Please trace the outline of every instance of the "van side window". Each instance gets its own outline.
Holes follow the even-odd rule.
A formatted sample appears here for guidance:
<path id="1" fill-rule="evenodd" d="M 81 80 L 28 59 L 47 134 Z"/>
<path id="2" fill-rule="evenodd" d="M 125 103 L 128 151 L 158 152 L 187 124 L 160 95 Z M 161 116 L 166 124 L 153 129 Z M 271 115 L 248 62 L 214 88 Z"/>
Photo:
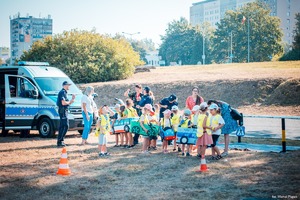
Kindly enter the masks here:
<path id="1" fill-rule="evenodd" d="M 33 96 L 33 94 L 34 86 L 29 82 L 25 79 L 21 78 L 18 78 L 18 92 L 17 92 L 19 97 L 24 98 L 32 98 Z"/>
<path id="2" fill-rule="evenodd" d="M 17 78 L 15 77 L 9 77 L 9 83 L 10 93 L 10 97 L 16 97 L 16 92 Z"/>
<path id="3" fill-rule="evenodd" d="M 11 76 L 10 78 L 9 76 L 10 93 L 10 97 L 13 98 L 32 98 L 33 96 L 33 90 L 35 89 L 34 87 L 28 80 L 24 79 L 25 78 Z"/>

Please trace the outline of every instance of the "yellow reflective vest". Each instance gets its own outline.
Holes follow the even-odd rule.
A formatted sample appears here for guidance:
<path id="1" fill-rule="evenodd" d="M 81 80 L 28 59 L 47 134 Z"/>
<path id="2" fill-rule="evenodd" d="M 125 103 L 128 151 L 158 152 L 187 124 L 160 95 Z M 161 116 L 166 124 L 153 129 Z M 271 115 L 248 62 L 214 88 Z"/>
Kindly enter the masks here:
<path id="1" fill-rule="evenodd" d="M 216 115 L 213 117 L 214 116 L 210 116 L 209 122 L 211 123 L 209 125 L 214 128 L 218 126 L 219 126 L 219 120 L 221 116 L 222 115 L 218 114 Z"/>
<path id="2" fill-rule="evenodd" d="M 208 116 L 205 114 L 199 114 L 198 118 L 197 131 L 197 137 L 201 137 L 203 134 L 204 133 L 203 124 L 205 117 L 207 117 L 206 126 L 209 127 L 210 125 L 210 116 Z M 210 129 L 206 129 L 207 134 L 209 135 L 213 134 L 212 133 Z"/>
<path id="3" fill-rule="evenodd" d="M 177 133 L 179 122 L 180 124 L 180 120 L 181 116 L 178 114 L 174 114 L 172 118 L 171 119 L 171 124 L 173 125 L 175 133 L 176 131 Z"/>
<path id="4" fill-rule="evenodd" d="M 135 110 L 132 106 L 131 108 L 126 108 L 127 116 L 128 118 L 132 118 L 137 117 L 137 115 L 136 108 Z"/>
<path id="5" fill-rule="evenodd" d="M 186 118 L 188 119 L 183 119 L 183 123 L 181 119 L 181 121 L 180 123 L 182 124 L 180 126 L 183 128 L 189 128 L 190 123 L 191 123 L 190 119 Z"/>
<path id="6" fill-rule="evenodd" d="M 149 124 L 149 122 L 148 115 L 143 114 L 140 116 L 144 116 L 144 123 L 142 124 Z M 139 121 L 141 119 L 140 117 Z"/>
<path id="7" fill-rule="evenodd" d="M 104 131 L 100 133 L 102 134 L 106 134 L 110 132 L 110 118 L 109 114 L 105 114 L 107 115 L 100 115 L 100 121 L 101 119 L 100 124 L 100 125 Z"/>

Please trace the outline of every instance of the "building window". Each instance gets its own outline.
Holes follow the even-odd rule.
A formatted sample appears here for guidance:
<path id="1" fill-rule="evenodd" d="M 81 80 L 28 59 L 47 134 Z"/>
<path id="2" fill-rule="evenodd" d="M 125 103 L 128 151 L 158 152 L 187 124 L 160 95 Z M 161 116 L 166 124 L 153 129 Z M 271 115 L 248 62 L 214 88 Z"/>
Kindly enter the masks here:
<path id="1" fill-rule="evenodd" d="M 290 16 L 290 12 L 287 12 L 287 16 Z"/>
<path id="2" fill-rule="evenodd" d="M 290 24 L 290 19 L 287 19 L 287 23 Z"/>

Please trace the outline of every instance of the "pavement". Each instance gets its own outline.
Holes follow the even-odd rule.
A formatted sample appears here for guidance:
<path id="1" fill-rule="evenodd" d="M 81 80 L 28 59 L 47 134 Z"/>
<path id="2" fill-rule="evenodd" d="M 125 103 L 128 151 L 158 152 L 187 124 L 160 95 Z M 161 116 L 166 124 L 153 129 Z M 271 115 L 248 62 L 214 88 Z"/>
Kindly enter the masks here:
<path id="1" fill-rule="evenodd" d="M 282 136 L 281 119 L 263 118 L 250 118 L 244 117 L 245 134 L 246 132 L 245 137 L 269 138 L 281 138 Z M 285 121 L 286 137 L 287 139 L 300 140 L 300 120 L 294 119 L 286 119 Z M 236 134 L 232 134 L 230 135 L 234 135 Z"/>
<path id="2" fill-rule="evenodd" d="M 231 144 L 231 142 L 229 146 L 230 149 L 248 151 L 265 152 L 275 152 L 280 153 L 282 150 L 282 146 L 280 145 L 271 145 L 259 144 L 241 143 L 235 143 Z M 300 146 L 286 146 L 286 151 L 291 151 L 300 150 Z M 218 146 L 220 149 L 224 149 L 224 144 L 218 144 Z"/>
<path id="3" fill-rule="evenodd" d="M 282 134 L 281 119 L 263 118 L 250 118 L 244 117 L 245 135 L 244 137 L 269 138 L 282 138 Z M 282 146 L 280 145 L 253 144 L 245 143 L 234 143 L 230 145 L 230 149 L 246 150 L 261 152 L 282 152 Z M 294 140 L 300 140 L 300 120 L 294 119 L 286 119 L 285 122 L 286 138 Z M 300 146 L 286 146 L 286 151 L 300 150 Z M 220 149 L 224 148 L 224 144 L 218 144 Z M 236 136 L 236 133 L 231 133 L 230 136 Z"/>
<path id="4" fill-rule="evenodd" d="M 280 145 L 272 145 L 260 144 L 242 143 L 230 143 L 229 148 L 232 150 L 250 151 L 263 152 L 275 152 L 280 153 L 282 150 L 282 146 Z M 286 146 L 286 151 L 291 151 L 300 150 L 300 146 Z M 224 143 L 218 143 L 217 145 L 221 151 L 222 148 L 223 150 L 224 148 Z M 161 140 L 157 140 L 157 145 L 160 146 L 162 145 Z"/>

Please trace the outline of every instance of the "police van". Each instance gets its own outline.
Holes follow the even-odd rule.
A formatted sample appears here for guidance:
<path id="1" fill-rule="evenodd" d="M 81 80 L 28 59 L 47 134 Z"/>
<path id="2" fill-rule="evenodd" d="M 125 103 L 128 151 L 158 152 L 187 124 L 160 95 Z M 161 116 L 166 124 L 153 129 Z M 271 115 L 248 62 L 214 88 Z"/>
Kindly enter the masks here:
<path id="1" fill-rule="evenodd" d="M 75 102 L 69 107 L 69 130 L 81 130 L 83 129 L 81 109 L 80 101 L 82 96 L 82 92 L 70 79 L 67 75 L 57 68 L 48 66 L 50 64 L 43 62 L 30 62 L 20 61 L 17 66 L 0 66 L 0 127 L 2 130 L 2 135 L 6 135 L 10 129 L 16 132 L 23 130 L 38 130 L 41 137 L 53 137 L 58 129 L 59 127 L 60 120 L 58 112 L 58 108 L 56 104 L 58 92 L 62 89 L 62 83 L 65 81 L 72 83 L 68 92 L 68 95 L 76 94 Z"/>

